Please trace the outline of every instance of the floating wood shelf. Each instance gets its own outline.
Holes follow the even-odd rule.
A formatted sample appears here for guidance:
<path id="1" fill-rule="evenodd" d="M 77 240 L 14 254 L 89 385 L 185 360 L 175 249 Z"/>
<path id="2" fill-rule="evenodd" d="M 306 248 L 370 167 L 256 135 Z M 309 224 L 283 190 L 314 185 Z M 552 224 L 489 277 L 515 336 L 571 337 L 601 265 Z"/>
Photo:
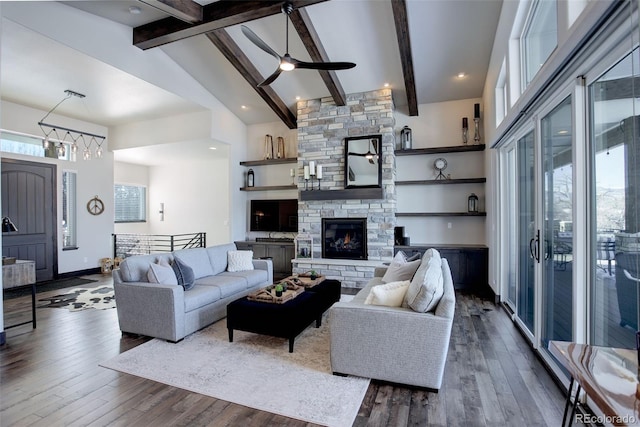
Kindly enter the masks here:
<path id="1" fill-rule="evenodd" d="M 384 195 L 383 188 L 352 188 L 354 189 L 331 190 L 316 190 L 300 191 L 300 200 L 304 201 L 323 200 L 353 200 L 360 199 L 358 200 L 371 199 L 382 199 Z"/>
<path id="2" fill-rule="evenodd" d="M 401 213 L 396 213 L 396 217 L 448 217 L 453 216 L 476 217 L 482 217 L 487 215 L 486 212 L 479 212 L 475 213 L 465 212 L 431 212 Z"/>
<path id="3" fill-rule="evenodd" d="M 459 184 L 482 183 L 486 183 L 486 178 L 465 178 L 463 179 L 432 180 L 419 180 L 397 181 L 394 183 L 397 185 L 431 185 L 454 184 Z"/>
<path id="4" fill-rule="evenodd" d="M 240 191 L 260 191 L 281 190 L 296 190 L 298 189 L 297 185 L 280 185 L 278 186 L 266 186 L 246 187 L 242 187 L 241 186 Z"/>
<path id="5" fill-rule="evenodd" d="M 485 151 L 486 145 L 484 144 L 480 144 L 476 145 L 468 145 L 452 146 L 440 147 L 424 148 L 404 150 L 395 150 L 395 156 L 420 155 L 430 154 L 449 153 L 462 152 Z"/>
<path id="6" fill-rule="evenodd" d="M 258 160 L 250 161 L 241 161 L 239 165 L 246 166 L 258 166 L 271 165 L 280 164 L 297 163 L 298 159 L 296 158 L 283 158 L 279 159 Z"/>

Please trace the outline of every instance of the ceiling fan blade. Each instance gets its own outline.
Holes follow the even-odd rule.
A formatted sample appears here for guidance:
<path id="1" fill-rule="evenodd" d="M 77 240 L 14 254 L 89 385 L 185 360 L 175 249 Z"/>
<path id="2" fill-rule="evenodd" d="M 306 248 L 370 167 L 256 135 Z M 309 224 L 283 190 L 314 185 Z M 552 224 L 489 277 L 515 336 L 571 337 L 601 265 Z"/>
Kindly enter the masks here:
<path id="1" fill-rule="evenodd" d="M 281 74 L 282 71 L 279 66 L 269 77 L 259 84 L 258 83 L 258 87 L 261 87 L 266 86 L 270 84 Z"/>
<path id="2" fill-rule="evenodd" d="M 251 29 L 246 26 L 242 25 L 241 28 L 242 31 L 245 36 L 258 47 L 280 60 L 281 60 L 281 56 L 276 52 L 268 45 L 254 33 Z"/>
<path id="3" fill-rule="evenodd" d="M 347 62 L 307 62 L 295 60 L 295 68 L 305 69 L 328 70 L 344 70 L 353 68 L 357 65 L 355 63 Z"/>

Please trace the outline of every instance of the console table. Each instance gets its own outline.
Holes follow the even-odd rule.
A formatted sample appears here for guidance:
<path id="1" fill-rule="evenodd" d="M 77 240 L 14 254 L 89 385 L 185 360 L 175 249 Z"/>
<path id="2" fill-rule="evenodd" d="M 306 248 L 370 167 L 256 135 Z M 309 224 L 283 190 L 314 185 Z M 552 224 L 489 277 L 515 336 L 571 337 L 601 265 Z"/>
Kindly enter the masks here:
<path id="1" fill-rule="evenodd" d="M 16 287 L 29 285 L 31 286 L 32 308 L 32 320 L 9 326 L 5 326 L 5 329 L 9 329 L 15 327 L 31 323 L 34 329 L 36 328 L 36 274 L 35 261 L 27 260 L 16 260 L 15 264 L 7 264 L 2 266 L 3 285 L 3 289 L 7 289 Z"/>
<path id="2" fill-rule="evenodd" d="M 571 377 L 563 418 L 562 426 L 566 424 L 569 405 L 574 404 L 569 420 L 569 427 L 576 413 L 580 391 L 584 390 L 594 403 L 604 414 L 608 418 L 605 424 L 622 425 L 634 425 L 640 422 L 640 384 L 638 378 L 637 350 L 595 346 L 570 342 L 549 341 L 549 351 L 569 373 Z M 571 396 L 574 383 L 578 383 L 575 397 L 572 403 Z"/>

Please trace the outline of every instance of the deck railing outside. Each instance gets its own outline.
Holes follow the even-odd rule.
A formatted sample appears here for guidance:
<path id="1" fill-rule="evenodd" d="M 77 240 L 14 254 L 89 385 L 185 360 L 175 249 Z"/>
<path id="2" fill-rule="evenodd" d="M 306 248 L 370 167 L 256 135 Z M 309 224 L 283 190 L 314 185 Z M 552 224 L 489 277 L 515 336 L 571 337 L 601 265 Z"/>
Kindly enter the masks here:
<path id="1" fill-rule="evenodd" d="M 203 232 L 185 234 L 169 235 L 133 234 L 113 234 L 113 252 L 114 258 L 125 258 L 130 256 L 166 252 L 171 252 L 175 250 L 198 247 L 206 247 L 206 233 Z"/>

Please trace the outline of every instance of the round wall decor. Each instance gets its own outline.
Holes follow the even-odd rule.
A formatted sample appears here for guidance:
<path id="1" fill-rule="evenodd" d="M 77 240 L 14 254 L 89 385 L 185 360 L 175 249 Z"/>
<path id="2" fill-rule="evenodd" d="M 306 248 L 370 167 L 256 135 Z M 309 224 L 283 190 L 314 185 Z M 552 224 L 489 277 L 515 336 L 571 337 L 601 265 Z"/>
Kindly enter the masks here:
<path id="1" fill-rule="evenodd" d="M 95 215 L 100 215 L 104 210 L 104 204 L 100 198 L 96 195 L 96 196 L 88 201 L 87 206 L 87 210 L 90 214 Z"/>

